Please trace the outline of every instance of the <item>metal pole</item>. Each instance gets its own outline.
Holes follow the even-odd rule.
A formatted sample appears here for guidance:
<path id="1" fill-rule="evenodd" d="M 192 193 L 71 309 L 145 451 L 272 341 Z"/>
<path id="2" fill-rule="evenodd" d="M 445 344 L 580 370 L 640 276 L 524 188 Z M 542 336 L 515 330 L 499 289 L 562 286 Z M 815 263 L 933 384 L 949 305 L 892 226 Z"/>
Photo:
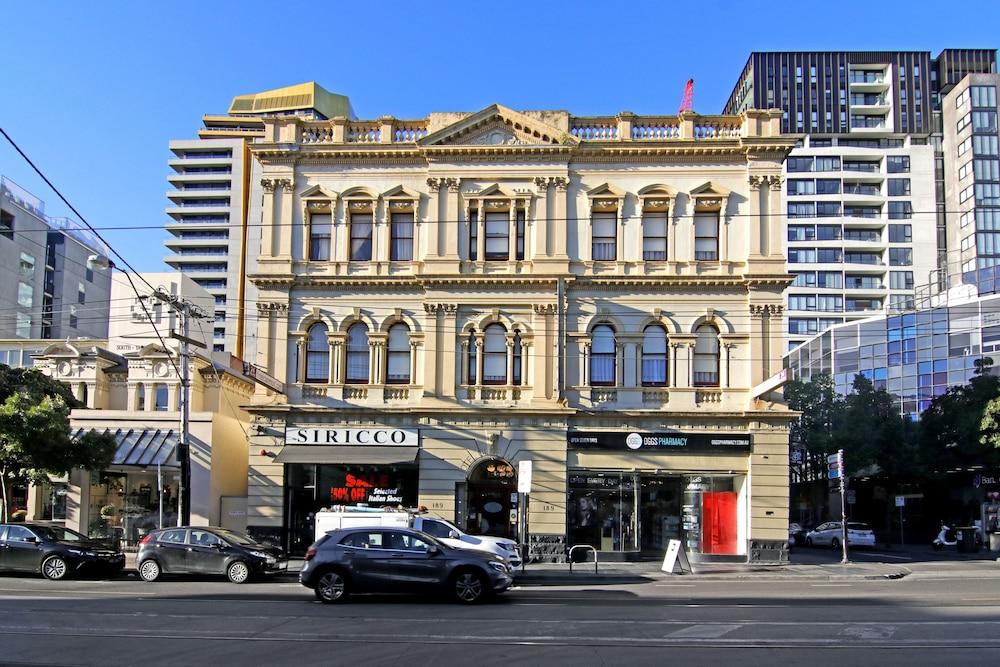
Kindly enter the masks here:
<path id="1" fill-rule="evenodd" d="M 180 467 L 180 484 L 178 520 L 178 526 L 190 525 L 191 473 L 191 466 L 189 440 L 189 422 L 190 418 L 189 391 L 190 382 L 189 377 L 189 349 L 187 341 L 189 334 L 189 314 L 185 306 L 181 305 L 178 312 L 180 318 L 183 338 L 181 340 L 181 394 L 180 398 L 181 430 L 178 451 Z"/>
<path id="2" fill-rule="evenodd" d="M 901 547 L 905 546 L 904 537 L 904 528 L 903 523 L 904 519 L 903 512 L 904 509 L 902 505 L 899 506 L 900 518 L 900 533 Z"/>
<path id="3" fill-rule="evenodd" d="M 846 507 L 846 489 L 843 450 L 838 450 L 840 469 L 840 488 L 842 519 L 842 564 L 846 564 L 849 562 L 847 537 L 848 533 Z"/>
<path id="4" fill-rule="evenodd" d="M 163 528 L 163 486 L 161 468 L 161 464 L 157 462 L 158 506 L 158 510 L 159 518 L 157 528 Z"/>

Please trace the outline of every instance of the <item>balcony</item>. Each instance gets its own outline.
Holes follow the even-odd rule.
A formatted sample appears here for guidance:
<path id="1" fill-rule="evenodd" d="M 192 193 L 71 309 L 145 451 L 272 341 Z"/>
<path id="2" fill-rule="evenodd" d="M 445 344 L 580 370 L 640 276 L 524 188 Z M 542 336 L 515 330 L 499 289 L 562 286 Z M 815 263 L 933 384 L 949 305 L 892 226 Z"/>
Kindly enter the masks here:
<path id="1" fill-rule="evenodd" d="M 849 75 L 849 83 L 852 96 L 858 93 L 880 93 L 889 89 L 890 85 L 889 80 L 884 71 L 880 70 L 852 70 Z"/>

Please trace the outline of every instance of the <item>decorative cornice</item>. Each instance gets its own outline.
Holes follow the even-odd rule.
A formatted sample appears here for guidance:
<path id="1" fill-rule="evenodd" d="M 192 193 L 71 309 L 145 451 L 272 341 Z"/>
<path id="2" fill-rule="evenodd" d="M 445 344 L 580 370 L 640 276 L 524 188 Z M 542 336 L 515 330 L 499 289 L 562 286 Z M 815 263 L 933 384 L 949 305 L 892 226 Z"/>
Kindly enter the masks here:
<path id="1" fill-rule="evenodd" d="M 533 309 L 534 313 L 541 315 L 549 315 L 557 313 L 557 308 L 556 304 L 534 304 Z"/>
<path id="2" fill-rule="evenodd" d="M 289 307 L 288 303 L 276 302 L 267 302 L 257 301 L 257 308 L 260 313 L 287 313 Z"/>

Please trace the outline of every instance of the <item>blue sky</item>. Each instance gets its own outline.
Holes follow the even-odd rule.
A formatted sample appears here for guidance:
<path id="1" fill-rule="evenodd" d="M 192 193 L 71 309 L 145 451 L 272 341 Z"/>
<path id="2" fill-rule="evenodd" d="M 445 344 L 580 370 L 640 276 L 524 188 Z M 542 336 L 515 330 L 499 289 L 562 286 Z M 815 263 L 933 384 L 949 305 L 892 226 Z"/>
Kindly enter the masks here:
<path id="1" fill-rule="evenodd" d="M 514 108 L 559 108 L 580 115 L 613 114 L 625 109 L 642 114 L 673 114 L 677 109 L 686 79 L 695 78 L 694 110 L 718 114 L 752 50 L 940 50 L 947 47 L 996 48 L 1000 43 L 1000 3 L 926 0 L 853 3 L 759 3 L 712 0 L 692 2 L 438 2 L 186 2 L 44 2 L 40 0 L 8 0 L 2 9 L 0 123 L 95 227 L 153 227 L 101 232 L 138 270 L 162 270 L 169 139 L 195 137 L 202 114 L 224 112 L 233 96 L 313 80 L 332 91 L 348 95 L 359 117 L 423 117 L 430 111 L 477 110 L 496 101 Z M 0 171 L 44 200 L 49 215 L 66 215 L 67 210 L 6 143 L 0 146 Z M 837 12 L 849 29 L 837 30 Z"/>

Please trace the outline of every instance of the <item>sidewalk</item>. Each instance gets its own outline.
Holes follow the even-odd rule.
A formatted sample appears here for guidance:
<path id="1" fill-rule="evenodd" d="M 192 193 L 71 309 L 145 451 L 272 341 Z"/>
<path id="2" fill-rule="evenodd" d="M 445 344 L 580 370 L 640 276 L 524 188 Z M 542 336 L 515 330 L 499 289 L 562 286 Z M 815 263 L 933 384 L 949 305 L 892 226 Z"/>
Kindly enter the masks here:
<path id="1" fill-rule="evenodd" d="M 695 564 L 693 573 L 677 574 L 668 574 L 660 570 L 661 562 L 616 563 L 599 564 L 595 574 L 593 563 L 575 564 L 571 573 L 568 564 L 542 563 L 528 565 L 523 573 L 519 568 L 515 573 L 515 583 L 521 585 L 572 585 L 580 583 L 626 584 L 668 580 L 702 581 L 707 580 L 752 581 L 821 581 L 901 579 L 912 572 L 908 567 L 890 563 L 808 564 L 760 565 L 734 563 Z"/>

